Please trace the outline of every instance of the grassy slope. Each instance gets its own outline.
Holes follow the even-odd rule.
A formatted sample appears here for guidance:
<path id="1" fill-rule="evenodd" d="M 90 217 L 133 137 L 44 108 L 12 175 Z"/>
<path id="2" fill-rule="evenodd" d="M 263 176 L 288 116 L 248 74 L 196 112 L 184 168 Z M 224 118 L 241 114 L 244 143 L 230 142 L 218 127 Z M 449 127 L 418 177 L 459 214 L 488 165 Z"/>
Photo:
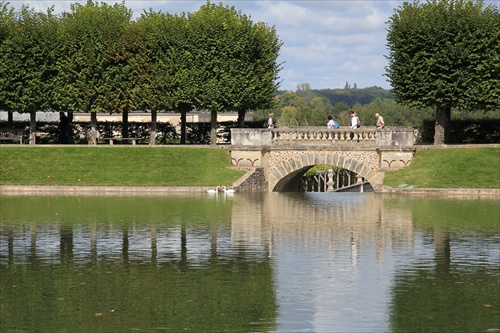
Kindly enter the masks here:
<path id="1" fill-rule="evenodd" d="M 386 172 L 384 184 L 393 187 L 397 187 L 402 184 L 406 184 L 412 186 L 422 188 L 500 188 L 500 148 L 455 148 L 453 149 L 441 149 L 419 150 L 415 155 L 410 167 L 396 171 L 390 172 Z"/>
<path id="2" fill-rule="evenodd" d="M 244 171 L 228 169 L 230 156 L 228 151 L 224 149 L 192 148 L 126 147 L 10 147 L 2 146 L 0 150 L 0 184 L 31 185 L 94 185 L 181 186 L 203 186 L 230 185 L 244 174 Z"/>
<path id="3" fill-rule="evenodd" d="M 27 147 L 4 146 L 0 148 L 0 184 L 31 185 L 79 185 L 202 186 L 230 185 L 245 173 L 241 171 L 228 169 L 229 152 L 224 149 L 165 147 Z M 421 188 L 500 188 L 500 148 L 469 148 L 465 149 L 434 149 L 418 151 L 410 167 L 396 171 L 386 173 L 384 184 L 393 187 L 406 184 Z"/>

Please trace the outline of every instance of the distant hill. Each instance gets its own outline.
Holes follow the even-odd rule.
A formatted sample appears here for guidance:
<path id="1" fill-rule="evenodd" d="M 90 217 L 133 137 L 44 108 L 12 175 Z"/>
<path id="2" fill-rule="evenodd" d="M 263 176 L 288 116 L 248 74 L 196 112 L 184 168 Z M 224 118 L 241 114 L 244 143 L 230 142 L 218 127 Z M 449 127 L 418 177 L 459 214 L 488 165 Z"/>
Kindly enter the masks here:
<path id="1" fill-rule="evenodd" d="M 295 94 L 309 101 L 316 97 L 324 97 L 330 100 L 331 104 L 335 105 L 339 103 L 345 103 L 351 107 L 357 104 L 366 105 L 377 99 L 393 99 L 393 97 L 390 90 L 382 89 L 384 88 L 373 86 L 375 87 L 361 88 L 339 89 L 321 89 L 297 90 Z M 285 93 L 285 91 L 281 91 L 277 94 Z"/>

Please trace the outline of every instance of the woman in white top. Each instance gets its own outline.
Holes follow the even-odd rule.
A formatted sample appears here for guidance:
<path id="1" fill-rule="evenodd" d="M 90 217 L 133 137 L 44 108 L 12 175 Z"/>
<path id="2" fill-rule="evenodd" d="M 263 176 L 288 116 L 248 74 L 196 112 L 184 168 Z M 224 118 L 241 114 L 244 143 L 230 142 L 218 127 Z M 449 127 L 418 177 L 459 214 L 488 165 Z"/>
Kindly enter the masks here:
<path id="1" fill-rule="evenodd" d="M 327 128 L 330 129 L 334 129 L 335 125 L 334 127 L 335 123 L 331 115 L 329 115 L 328 118 Z"/>

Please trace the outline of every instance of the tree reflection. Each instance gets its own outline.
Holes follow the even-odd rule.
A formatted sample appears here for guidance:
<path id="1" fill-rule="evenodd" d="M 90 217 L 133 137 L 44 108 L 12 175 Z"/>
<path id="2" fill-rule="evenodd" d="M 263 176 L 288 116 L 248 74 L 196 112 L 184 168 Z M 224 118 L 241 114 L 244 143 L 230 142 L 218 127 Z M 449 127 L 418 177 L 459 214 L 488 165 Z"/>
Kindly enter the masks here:
<path id="1" fill-rule="evenodd" d="M 105 208 L 106 213 L 96 214 L 86 207 L 79 207 L 87 201 L 81 198 L 72 202 L 74 208 L 65 212 L 70 200 L 64 197 L 62 206 L 54 197 L 51 205 L 41 204 L 37 216 L 56 216 L 73 224 L 44 223 L 35 228 L 35 220 L 30 225 L 30 239 L 23 237 L 24 223 L 1 225 L 1 231 L 8 243 L 5 248 L 9 266 L 0 265 L 2 280 L 0 303 L 2 319 L 0 331 L 22 330 L 27 331 L 64 331 L 69 329 L 75 332 L 150 330 L 222 332 L 226 330 L 244 332 L 270 331 L 276 328 L 277 305 L 273 287 L 273 269 L 266 257 L 242 257 L 240 253 L 229 248 L 217 249 L 218 237 L 228 237 L 231 224 L 218 224 L 209 220 L 227 220 L 231 213 L 231 204 L 217 205 L 202 199 L 196 205 L 198 211 L 193 212 L 191 199 L 182 206 L 182 200 L 161 201 L 153 204 L 147 200 L 140 204 L 148 208 L 161 207 L 158 212 L 146 211 L 144 215 L 133 210 L 123 214 L 132 202 L 124 200 L 119 204 L 110 199 L 113 209 Z M 39 258 L 44 261 L 43 265 L 23 265 L 23 243 L 26 239 L 29 246 L 29 261 Z M 6 217 L 12 221 L 25 218 L 22 213 Z M 171 207 L 175 207 L 175 217 L 168 218 Z M 127 216 L 138 216 L 133 223 L 127 221 Z M 61 260 L 51 260 L 56 254 Z M 206 245 L 208 250 L 206 256 L 203 250 Z M 149 222 L 141 225 L 142 220 Z"/>
<path id="2" fill-rule="evenodd" d="M 478 237 L 460 235 L 470 235 L 467 229 L 476 229 L 482 223 L 491 223 L 491 217 L 481 220 L 477 216 L 469 223 L 463 223 L 464 219 L 456 219 L 452 217 L 469 214 L 443 199 L 441 200 L 421 200 L 417 210 L 413 208 L 415 228 L 423 234 L 424 240 L 434 242 L 434 253 L 428 262 L 424 261 L 399 271 L 393 289 L 393 303 L 391 309 L 391 323 L 393 332 L 482 332 L 500 328 L 500 306 L 498 277 L 500 273 L 499 266 L 492 261 L 490 265 L 475 267 L 463 264 L 459 258 L 468 252 L 473 256 L 483 255 L 487 258 L 499 250 L 492 246 L 491 237 L 498 228 L 488 228 L 493 234 L 483 234 Z M 479 202 L 475 213 L 494 211 L 492 202 Z M 462 221 L 455 226 L 451 221 Z M 478 236 L 477 231 L 471 234 Z"/>

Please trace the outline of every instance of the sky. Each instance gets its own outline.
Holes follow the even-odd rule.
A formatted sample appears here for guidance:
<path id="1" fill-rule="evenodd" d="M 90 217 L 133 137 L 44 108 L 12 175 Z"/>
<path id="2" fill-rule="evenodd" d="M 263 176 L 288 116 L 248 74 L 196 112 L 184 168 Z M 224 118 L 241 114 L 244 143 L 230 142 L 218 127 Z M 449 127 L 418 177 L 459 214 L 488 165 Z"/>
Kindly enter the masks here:
<path id="1" fill-rule="evenodd" d="M 233 6 L 244 14 L 251 17 L 253 23 L 262 22 L 275 27 L 279 38 L 283 43 L 278 60 L 282 65 L 279 81 L 281 90 L 296 91 L 299 84 L 308 83 L 312 89 L 331 89 L 344 88 L 348 82 L 351 87 L 363 88 L 375 86 L 387 89 L 391 88 L 386 76 L 387 56 L 386 38 L 389 18 L 394 14 L 394 10 L 405 2 L 400 0 L 387 1 L 383 0 L 334 0 L 312 1 L 295 0 L 277 1 L 258 0 L 220 1 L 211 0 L 212 3 Z M 125 2 L 126 7 L 132 10 L 135 18 L 145 10 L 161 11 L 170 13 L 195 12 L 207 1 L 173 0 L 138 0 Z M 69 10 L 71 3 L 79 2 L 83 4 L 87 1 L 37 1 L 7 0 L 14 8 L 19 9 L 24 4 L 28 4 L 31 8 L 44 11 L 53 5 L 56 13 Z M 484 1 L 500 8 L 500 0 Z M 101 1 L 111 3 L 122 1 Z"/>

